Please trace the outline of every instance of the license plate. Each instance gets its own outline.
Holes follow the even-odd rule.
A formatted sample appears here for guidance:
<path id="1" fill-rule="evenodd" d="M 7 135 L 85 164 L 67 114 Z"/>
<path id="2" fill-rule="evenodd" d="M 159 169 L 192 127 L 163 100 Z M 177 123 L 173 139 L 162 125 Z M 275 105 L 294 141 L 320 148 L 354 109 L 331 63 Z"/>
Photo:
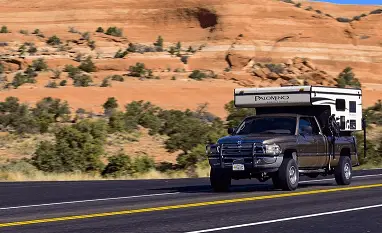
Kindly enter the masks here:
<path id="1" fill-rule="evenodd" d="M 241 171 L 245 170 L 244 165 L 245 164 L 233 164 L 233 170 L 236 171 Z"/>

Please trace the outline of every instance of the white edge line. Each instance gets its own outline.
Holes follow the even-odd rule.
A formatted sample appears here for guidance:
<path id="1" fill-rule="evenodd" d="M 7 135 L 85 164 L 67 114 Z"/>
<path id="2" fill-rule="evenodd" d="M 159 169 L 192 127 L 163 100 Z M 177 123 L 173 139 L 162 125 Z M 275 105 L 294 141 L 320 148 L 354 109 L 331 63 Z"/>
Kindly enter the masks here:
<path id="1" fill-rule="evenodd" d="M 313 180 L 301 181 L 298 183 L 309 183 L 318 182 L 327 181 L 334 180 L 334 178 L 331 178 L 327 179 L 323 179 Z M 355 178 L 359 178 L 374 177 L 382 176 L 382 174 L 374 174 L 372 175 L 367 175 L 359 176 L 355 176 L 351 177 L 354 179 Z"/>
<path id="2" fill-rule="evenodd" d="M 95 199 L 83 200 L 75 201 L 61 202 L 53 203 L 39 204 L 29 205 L 19 206 L 5 207 L 1 207 L 0 210 L 4 210 L 17 209 L 26 208 L 37 207 L 48 206 L 61 205 L 68 204 L 83 203 L 90 202 L 105 201 L 114 200 L 129 199 L 145 197 L 161 196 L 170 195 L 180 194 L 182 192 L 170 192 L 168 193 L 163 193 L 151 194 L 143 195 L 129 196 L 121 197 L 109 198 Z M 326 181 L 334 180 L 334 178 L 329 178 L 331 179 L 321 179 L 315 180 L 301 181 L 298 183 L 310 183 Z M 382 176 L 382 174 L 373 174 L 375 175 L 354 176 L 353 177 L 353 178 L 357 178 L 372 177 Z"/>
<path id="3" fill-rule="evenodd" d="M 252 223 L 237 225 L 228 226 L 226 227 L 214 228 L 202 230 L 187 232 L 185 233 L 201 233 L 217 231 L 232 229 L 246 227 L 266 224 L 273 223 L 288 221 L 299 219 L 315 217 L 321 216 L 328 215 L 343 213 L 355 211 L 363 210 L 382 207 L 382 203 L 377 205 L 367 206 L 355 208 L 341 210 L 335 211 L 318 213 L 314 214 L 291 217 L 271 220 Z"/>
<path id="4" fill-rule="evenodd" d="M 181 192 L 172 192 L 168 193 L 160 193 L 154 194 L 140 195 L 132 196 L 118 197 L 112 198 L 92 199 L 88 200 L 70 201 L 66 202 L 48 203 L 44 204 L 26 205 L 22 206 L 4 207 L 0 208 L 0 210 L 18 209 L 25 208 L 35 207 L 48 206 L 60 205 L 67 204 L 81 203 L 90 202 L 104 201 L 113 200 L 129 199 L 145 197 L 160 196 L 171 195 L 178 194 Z"/>

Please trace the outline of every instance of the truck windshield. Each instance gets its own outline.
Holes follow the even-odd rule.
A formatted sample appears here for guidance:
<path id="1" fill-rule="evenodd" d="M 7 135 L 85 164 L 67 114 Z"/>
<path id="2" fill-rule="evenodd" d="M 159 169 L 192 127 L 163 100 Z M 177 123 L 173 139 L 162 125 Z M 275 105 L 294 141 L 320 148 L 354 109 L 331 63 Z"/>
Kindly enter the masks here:
<path id="1" fill-rule="evenodd" d="M 288 134 L 290 135 L 295 134 L 296 126 L 296 118 L 292 117 L 256 117 L 254 118 L 249 118 L 243 122 L 239 127 L 236 132 L 237 135 L 256 134 Z"/>

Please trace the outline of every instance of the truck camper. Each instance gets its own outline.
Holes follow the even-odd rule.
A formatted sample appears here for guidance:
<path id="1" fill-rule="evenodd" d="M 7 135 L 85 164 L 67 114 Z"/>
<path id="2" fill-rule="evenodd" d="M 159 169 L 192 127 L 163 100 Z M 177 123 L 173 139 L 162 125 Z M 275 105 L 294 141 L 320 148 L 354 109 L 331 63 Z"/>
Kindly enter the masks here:
<path id="1" fill-rule="evenodd" d="M 285 190 L 294 190 L 298 187 L 299 177 L 303 175 L 314 178 L 320 175 L 329 175 L 333 174 L 338 185 L 347 185 L 351 183 L 352 173 L 352 167 L 359 165 L 356 140 L 352 133 L 365 129 L 362 114 L 362 89 L 315 86 L 289 86 L 287 87 L 253 88 L 238 88 L 234 90 L 234 105 L 238 108 L 255 108 L 256 115 L 246 117 L 237 127 L 228 129 L 229 136 L 221 138 L 214 144 L 206 145 L 206 151 L 211 168 L 210 177 L 210 183 L 215 191 L 228 191 L 232 179 L 256 178 L 261 181 L 272 180 L 275 187 Z"/>

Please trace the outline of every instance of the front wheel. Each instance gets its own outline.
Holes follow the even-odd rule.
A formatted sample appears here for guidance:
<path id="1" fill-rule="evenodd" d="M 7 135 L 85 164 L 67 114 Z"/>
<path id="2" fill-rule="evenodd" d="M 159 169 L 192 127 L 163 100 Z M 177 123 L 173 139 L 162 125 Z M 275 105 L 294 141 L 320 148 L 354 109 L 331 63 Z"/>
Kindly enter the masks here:
<path id="1" fill-rule="evenodd" d="M 346 156 L 341 156 L 338 164 L 334 172 L 336 183 L 339 185 L 348 185 L 351 183 L 352 175 L 352 166 L 350 158 Z"/>
<path id="2" fill-rule="evenodd" d="M 215 169 L 211 168 L 210 175 L 210 183 L 212 187 L 215 192 L 223 192 L 228 191 L 230 186 L 231 186 L 231 175 L 228 170 L 226 172 L 222 169 Z"/>
<path id="3" fill-rule="evenodd" d="M 296 161 L 292 158 L 284 158 L 284 159 L 278 171 L 276 176 L 273 179 L 274 186 L 278 188 L 279 186 L 282 190 L 289 191 L 296 190 L 298 186 L 299 178 L 299 174 L 298 167 Z"/>

